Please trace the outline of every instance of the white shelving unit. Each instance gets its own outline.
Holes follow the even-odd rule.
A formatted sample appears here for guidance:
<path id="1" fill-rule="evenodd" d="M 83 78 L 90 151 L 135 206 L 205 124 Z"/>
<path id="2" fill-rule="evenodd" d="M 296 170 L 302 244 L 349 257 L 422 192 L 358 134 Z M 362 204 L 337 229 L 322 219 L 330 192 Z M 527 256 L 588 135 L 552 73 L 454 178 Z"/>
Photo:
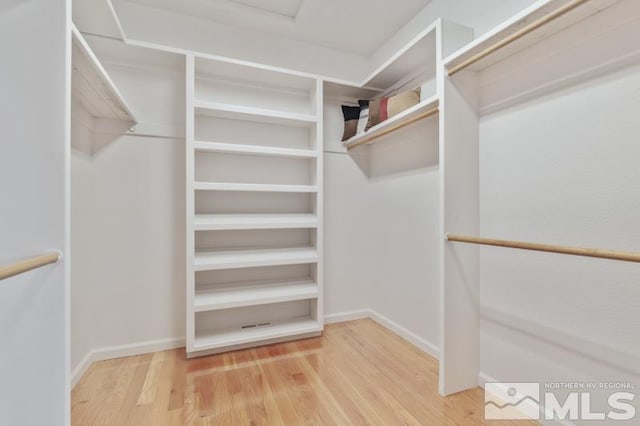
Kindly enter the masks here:
<path id="1" fill-rule="evenodd" d="M 322 88 L 321 81 L 290 74 L 282 70 L 272 70 L 224 62 L 197 56 L 187 56 L 187 350 L 188 356 L 196 356 L 291 339 L 319 335 L 323 328 L 322 223 Z"/>
<path id="2" fill-rule="evenodd" d="M 344 144 L 347 149 L 367 143 L 392 131 L 396 128 L 415 119 L 424 114 L 438 109 L 439 102 L 438 95 L 432 97 L 422 101 L 418 104 L 375 126 L 370 129 L 365 133 L 359 134 L 345 141 Z"/>
<path id="3" fill-rule="evenodd" d="M 74 102 L 74 111 L 73 118 L 74 122 L 82 123 L 84 128 L 90 133 L 95 131 L 102 121 L 115 122 L 120 124 L 115 127 L 120 128 L 122 134 L 137 124 L 137 120 L 120 92 L 82 35 L 76 27 L 72 25 L 72 98 Z M 91 154 L 96 150 L 92 143 L 86 150 Z M 72 138 L 72 143 L 77 147 L 77 138 Z M 86 137 L 82 139 L 92 140 Z"/>
<path id="4" fill-rule="evenodd" d="M 581 2 L 568 2 L 564 0 L 549 0 L 538 2 L 491 31 L 444 59 L 443 66 L 446 77 L 441 80 L 439 89 L 443 111 L 440 123 L 441 187 L 444 197 L 441 232 L 441 305 L 440 392 L 447 395 L 478 386 L 480 367 L 480 246 L 447 243 L 445 237 L 448 232 L 476 236 L 480 229 L 480 147 L 483 116 L 565 89 L 592 78 L 640 63 L 640 53 L 638 49 L 640 4 L 634 1 L 592 0 Z M 553 126 L 553 133 L 560 134 L 575 125 L 568 114 L 555 122 L 541 122 L 540 126 Z M 549 139 L 542 142 L 537 149 L 546 150 L 544 143 L 554 143 L 551 133 Z M 588 121 L 580 122 L 581 129 L 590 125 Z M 607 105 L 592 105 L 597 109 L 606 109 Z M 516 123 L 509 131 L 518 134 Z M 530 120 L 537 121 L 540 117 L 533 114 Z M 616 127 L 611 121 L 607 126 Z"/>
<path id="5" fill-rule="evenodd" d="M 325 85 L 325 94 L 339 100 L 332 105 L 336 109 L 347 100 L 354 103 L 363 96 L 381 97 L 421 86 L 421 99 L 420 103 L 366 131 L 353 137 L 342 144 L 359 168 L 368 174 L 374 166 L 383 162 L 415 165 L 410 157 L 429 156 L 429 160 L 435 157 L 438 186 L 438 195 L 425 192 L 424 196 L 437 200 L 439 213 L 429 226 L 434 235 L 440 234 L 443 246 L 437 251 L 439 270 L 431 275 L 429 285 L 441 287 L 442 300 L 440 308 L 442 318 L 441 327 L 440 389 L 441 394 L 449 394 L 462 389 L 461 378 L 470 378 L 470 371 L 475 373 L 474 381 L 476 387 L 478 377 L 476 352 L 479 336 L 464 328 L 476 328 L 478 317 L 477 305 L 465 292 L 464 279 L 475 276 L 474 270 L 478 265 L 473 248 L 457 247 L 457 258 L 451 255 L 449 248 L 444 246 L 445 229 L 477 230 L 478 213 L 477 206 L 478 146 L 466 142 L 473 139 L 477 130 L 475 111 L 461 105 L 459 92 L 450 91 L 442 64 L 444 58 L 473 39 L 472 29 L 438 19 L 383 63 L 356 88 L 332 83 Z M 408 133 L 401 133 L 406 129 L 418 122 L 424 123 L 423 127 Z M 381 222 L 398 220 L 394 213 L 377 220 Z M 465 265 L 462 272 L 458 268 L 459 259 L 464 259 Z M 375 87 L 375 91 L 365 87 Z"/>
<path id="6" fill-rule="evenodd" d="M 366 147 L 371 145 L 374 141 L 387 141 L 393 138 L 395 130 L 419 121 L 423 118 L 437 122 L 437 114 L 440 103 L 438 87 L 438 81 L 442 78 L 441 71 L 438 66 L 442 57 L 472 39 L 472 31 L 468 28 L 439 19 L 422 31 L 374 70 L 358 87 L 329 83 L 325 84 L 325 92 L 327 97 L 336 95 L 355 104 L 358 98 L 364 97 L 369 99 L 392 94 L 421 87 L 421 99 L 420 103 L 362 133 L 356 135 L 343 143 L 345 149 L 352 150 L 358 147 L 359 153 L 368 154 Z M 433 126 L 434 131 L 431 139 L 437 138 L 437 128 Z"/>

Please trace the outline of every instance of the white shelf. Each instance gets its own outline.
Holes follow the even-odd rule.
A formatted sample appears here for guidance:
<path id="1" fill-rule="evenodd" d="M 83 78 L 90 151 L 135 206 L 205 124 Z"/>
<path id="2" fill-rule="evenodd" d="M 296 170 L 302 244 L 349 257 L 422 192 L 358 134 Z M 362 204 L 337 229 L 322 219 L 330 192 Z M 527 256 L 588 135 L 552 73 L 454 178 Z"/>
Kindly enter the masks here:
<path id="1" fill-rule="evenodd" d="M 313 185 L 292 185 L 270 184 L 256 184 L 234 183 L 219 183 L 197 182 L 193 185 L 195 190 L 220 191 L 234 191 L 257 192 L 280 192 L 303 193 L 313 193 L 317 192 L 317 186 Z"/>
<path id="2" fill-rule="evenodd" d="M 194 351 L 200 351 L 250 343 L 293 336 L 320 332 L 322 329 L 318 322 L 308 317 L 304 317 L 273 324 L 269 326 L 246 329 L 234 329 L 212 330 L 206 333 L 202 332 L 197 332 L 195 337 L 194 346 Z"/>
<path id="3" fill-rule="evenodd" d="M 316 228 L 318 225 L 318 219 L 316 215 L 312 214 L 217 214 L 213 215 L 196 215 L 193 222 L 194 231 L 240 230 L 275 229 L 287 229 Z"/>
<path id="4" fill-rule="evenodd" d="M 87 111 L 91 117 L 127 121 L 131 126 L 137 123 L 136 119 L 119 91 L 95 55 L 86 41 L 76 27 L 72 25 L 72 95 Z"/>
<path id="5" fill-rule="evenodd" d="M 360 145 L 362 141 L 375 138 L 392 127 L 398 125 L 432 109 L 437 108 L 439 104 L 439 99 L 436 95 L 406 110 L 375 126 L 363 133 L 358 134 L 344 142 L 344 145 L 348 148 L 355 145 Z"/>
<path id="6" fill-rule="evenodd" d="M 299 158 L 317 158 L 318 154 L 315 150 L 300 149 L 284 148 L 268 146 L 248 145 L 211 142 L 197 141 L 193 144 L 196 151 L 207 152 L 256 155 L 280 157 Z"/>
<path id="7" fill-rule="evenodd" d="M 306 114 L 300 114 L 274 110 L 270 110 L 223 103 L 196 100 L 194 103 L 196 115 L 200 115 L 231 119 L 261 122 L 275 124 L 299 126 L 309 126 L 317 123 L 317 116 Z"/>
<path id="8" fill-rule="evenodd" d="M 590 0 L 565 14 L 521 37 L 509 44 L 493 52 L 488 56 L 465 68 L 472 71 L 480 71 L 517 53 L 565 29 L 618 3 L 621 0 Z M 567 0 L 549 0 L 538 2 L 503 23 L 452 54 L 444 60 L 445 68 L 449 70 L 521 31 L 532 24 L 566 5 Z"/>
<path id="9" fill-rule="evenodd" d="M 201 287 L 196 290 L 194 311 L 199 312 L 242 307 L 301 300 L 318 298 L 318 285 L 310 279 L 297 281 L 264 283 L 266 282 L 237 283 L 232 287 L 219 288 L 213 287 Z"/>
<path id="10" fill-rule="evenodd" d="M 436 56 L 437 58 L 436 39 L 437 23 L 434 23 L 425 29 L 399 50 L 391 57 L 383 63 L 362 82 L 361 86 L 367 86 L 386 90 L 397 85 L 404 80 L 423 72 L 435 79 L 436 67 Z"/>
<path id="11" fill-rule="evenodd" d="M 200 271 L 230 269 L 250 267 L 273 266 L 316 263 L 318 260 L 318 254 L 315 248 L 307 247 L 299 248 L 269 249 L 245 250 L 219 251 L 211 252 L 196 252 L 194 258 L 193 271 Z"/>

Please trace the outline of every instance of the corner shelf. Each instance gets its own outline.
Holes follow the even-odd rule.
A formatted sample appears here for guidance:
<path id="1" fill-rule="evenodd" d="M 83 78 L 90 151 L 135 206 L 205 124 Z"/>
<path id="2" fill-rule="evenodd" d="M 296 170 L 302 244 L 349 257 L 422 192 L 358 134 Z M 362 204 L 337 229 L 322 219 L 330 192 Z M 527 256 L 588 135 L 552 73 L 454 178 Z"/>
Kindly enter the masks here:
<path id="1" fill-rule="evenodd" d="M 196 252 L 194 257 L 193 268 L 194 271 L 203 271 L 255 267 L 305 264 L 316 263 L 318 260 L 318 253 L 316 249 L 311 247 L 301 247 L 299 248 L 288 248 L 245 250 L 217 251 L 211 252 Z"/>
<path id="2" fill-rule="evenodd" d="M 202 286 L 196 289 L 194 311 L 199 312 L 250 306 L 308 299 L 314 299 L 318 297 L 318 286 L 312 279 L 283 282 L 266 282 L 233 283 L 233 286 L 223 288 Z"/>
<path id="3" fill-rule="evenodd" d="M 422 31 L 384 62 L 368 76 L 365 79 L 359 86 L 365 86 L 387 90 L 400 84 L 404 84 L 420 74 L 426 72 L 431 78 L 435 78 L 436 72 L 436 59 L 437 55 L 436 42 L 436 33 L 440 22 L 436 21 Z"/>
<path id="4" fill-rule="evenodd" d="M 391 133 L 396 130 L 419 120 L 424 116 L 424 118 L 436 113 L 439 105 L 439 100 L 437 95 L 428 99 L 373 127 L 367 131 L 351 138 L 344 142 L 344 146 L 349 150 L 353 149 L 359 146 L 371 143 L 373 140 Z"/>
<path id="5" fill-rule="evenodd" d="M 279 229 L 309 229 L 318 227 L 318 219 L 316 215 L 312 214 L 217 214 L 213 215 L 196 215 L 193 222 L 194 231 L 238 230 Z"/>
<path id="6" fill-rule="evenodd" d="M 75 99 L 82 104 L 91 117 L 125 121 L 133 125 L 138 122 L 123 97 L 111 79 L 82 35 L 76 27 L 72 25 L 72 94 Z"/>

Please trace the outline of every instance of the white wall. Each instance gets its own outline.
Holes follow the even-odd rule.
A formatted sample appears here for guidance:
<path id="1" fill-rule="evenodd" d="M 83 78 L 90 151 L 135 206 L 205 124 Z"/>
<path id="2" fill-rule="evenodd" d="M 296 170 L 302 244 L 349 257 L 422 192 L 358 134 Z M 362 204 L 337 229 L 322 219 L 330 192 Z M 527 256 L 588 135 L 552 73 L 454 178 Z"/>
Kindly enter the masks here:
<path id="1" fill-rule="evenodd" d="M 640 155 L 638 111 L 640 107 L 640 66 L 636 66 L 482 118 L 480 149 L 481 234 L 492 237 L 600 248 L 637 251 L 640 238 L 640 171 L 637 160 Z M 481 251 L 481 371 L 488 376 L 511 381 L 630 381 L 640 385 L 640 287 L 640 265 L 627 263 L 484 247 Z"/>
<path id="2" fill-rule="evenodd" d="M 345 313 L 370 309 L 374 302 L 372 291 L 373 272 L 371 265 L 373 250 L 377 242 L 373 230 L 376 224 L 371 209 L 373 193 L 366 174 L 356 165 L 351 157 L 345 153 L 341 143 L 343 120 L 338 101 L 326 100 L 324 111 L 324 129 L 325 143 L 324 166 L 324 189 L 325 195 L 324 206 L 325 248 L 324 252 L 325 276 L 325 314 L 329 320 L 337 315 L 342 318 Z"/>
<path id="3" fill-rule="evenodd" d="M 340 141 L 343 124 L 339 100 L 328 99 L 325 106 L 325 313 L 330 317 L 355 311 L 372 311 L 383 318 L 387 324 L 433 353 L 437 352 L 439 321 L 438 258 L 438 164 L 437 119 L 427 121 L 399 132 L 371 146 L 357 149 L 350 155 L 345 153 Z"/>
<path id="4" fill-rule="evenodd" d="M 70 54 L 69 1 L 33 0 L 30 1 L 4 1 L 0 6 L 0 49 L 2 56 L 0 87 L 0 125 L 2 129 L 0 148 L 0 263 L 3 265 L 56 250 L 64 252 L 67 257 L 55 264 L 4 280 L 0 284 L 0 410 L 3 425 L 64 425 L 69 423 L 69 400 L 68 273 L 70 254 L 68 250 L 68 180 L 69 132 Z"/>
<path id="5" fill-rule="evenodd" d="M 375 253 L 372 262 L 374 311 L 418 337 L 418 345 L 436 354 L 439 336 L 439 211 L 438 125 L 439 118 L 435 117 L 397 132 L 371 146 L 370 157 L 369 183 L 373 201 L 369 208 L 375 219 L 373 231 Z"/>
<path id="6" fill-rule="evenodd" d="M 90 188 L 72 187 L 72 198 L 74 206 L 72 243 L 76 253 L 82 252 L 72 276 L 73 316 L 74 342 L 80 344 L 82 329 L 90 325 L 90 349 L 98 349 L 170 338 L 181 338 L 184 333 L 184 256 L 181 242 L 184 238 L 184 210 L 179 202 L 184 196 L 183 173 L 184 153 L 182 141 L 126 136 L 106 147 L 87 164 L 87 160 L 75 155 L 73 165 L 74 183 L 81 181 Z M 74 358 L 75 365 L 83 358 L 77 354 Z M 75 228 L 87 227 L 84 233 Z"/>
<path id="7" fill-rule="evenodd" d="M 72 151 L 72 243 L 75 255 L 72 276 L 72 365 L 75 380 L 91 358 L 120 354 L 118 348 L 137 347 L 142 351 L 179 344 L 184 338 L 185 325 L 184 204 L 185 191 L 184 174 L 184 140 L 169 137 L 123 136 L 114 140 L 112 135 L 97 135 L 96 139 L 99 150 L 91 157 L 81 151 Z M 171 135 L 184 129 L 184 72 L 182 68 L 161 68 L 172 61 L 155 62 L 156 67 L 144 66 L 133 61 L 124 66 L 115 63 L 99 40 L 91 44 L 140 121 L 138 129 L 151 129 Z M 119 54 L 132 53 L 126 49 Z"/>

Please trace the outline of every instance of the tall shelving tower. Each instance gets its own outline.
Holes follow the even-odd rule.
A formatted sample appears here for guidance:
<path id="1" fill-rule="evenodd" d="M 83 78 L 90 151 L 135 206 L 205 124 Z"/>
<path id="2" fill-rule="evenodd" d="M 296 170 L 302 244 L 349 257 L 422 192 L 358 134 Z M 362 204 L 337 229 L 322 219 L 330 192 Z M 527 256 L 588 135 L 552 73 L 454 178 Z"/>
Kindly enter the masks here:
<path id="1" fill-rule="evenodd" d="M 323 328 L 322 221 L 322 81 L 277 69 L 221 61 L 216 58 L 188 55 L 186 62 L 186 130 L 187 298 L 187 356 L 197 356 L 292 339 L 319 335 Z"/>

